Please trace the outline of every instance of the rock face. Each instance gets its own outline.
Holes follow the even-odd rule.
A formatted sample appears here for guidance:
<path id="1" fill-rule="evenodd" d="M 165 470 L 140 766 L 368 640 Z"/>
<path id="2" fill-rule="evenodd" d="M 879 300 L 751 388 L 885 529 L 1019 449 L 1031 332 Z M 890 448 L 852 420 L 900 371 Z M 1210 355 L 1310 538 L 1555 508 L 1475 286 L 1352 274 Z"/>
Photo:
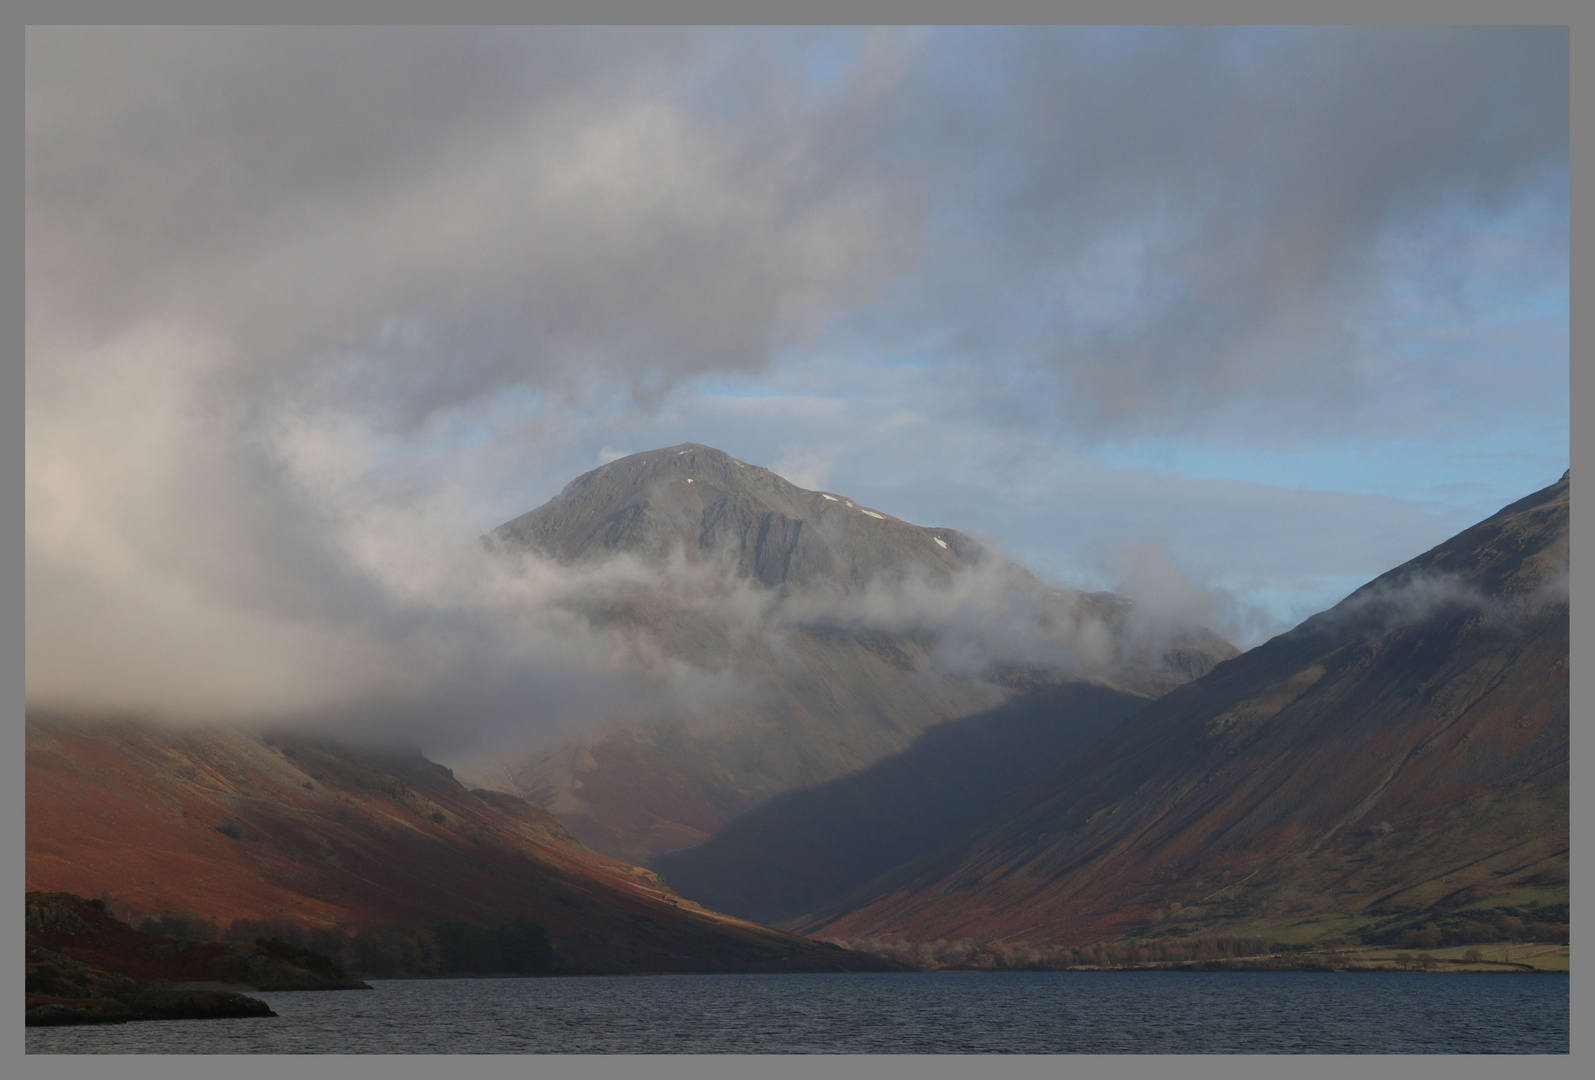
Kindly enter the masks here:
<path id="1" fill-rule="evenodd" d="M 855 891 L 847 900 L 802 924 L 810 933 L 914 942 L 954 938 L 1069 944 L 1131 933 L 1185 934 L 1242 929 L 1290 940 L 1334 936 L 1491 905 L 1567 904 L 1569 739 L 1568 475 L 1369 584 L 1336 606 L 1149 705 L 1075 762 L 1020 792 L 954 839 Z"/>
<path id="2" fill-rule="evenodd" d="M 1039 686 L 1089 682 L 1144 700 L 1200 675 L 1236 651 L 1216 633 L 1191 626 L 1153 640 L 1130 633 L 1133 611 L 1124 598 L 1052 588 L 955 530 L 915 526 L 837 493 L 803 490 L 769 471 L 696 443 L 620 458 L 577 479 L 549 503 L 494 530 L 489 545 L 508 554 L 534 552 L 570 566 L 590 568 L 624 556 L 654 570 L 660 582 L 692 573 L 700 591 L 737 590 L 756 619 L 735 625 L 675 589 L 604 590 L 583 600 L 580 610 L 594 623 L 644 641 L 658 654 L 698 669 L 721 672 L 742 691 L 733 701 L 614 722 L 590 733 L 492 762 L 460 765 L 481 786 L 510 790 L 549 810 L 593 849 L 643 864 L 704 843 L 778 796 L 841 780 L 896 754 L 939 725 L 989 715 L 1016 693 Z M 937 619 L 915 616 L 871 621 L 872 605 L 910 607 L 983 603 L 1026 631 L 1050 656 L 955 670 L 942 662 L 949 643 Z M 691 886 L 705 896 L 743 895 L 702 861 Z M 1079 714 L 1081 729 L 1095 729 L 1102 716 Z"/>
<path id="3" fill-rule="evenodd" d="M 905 573 L 912 567 L 943 577 L 982 559 L 982 547 L 953 529 L 917 527 L 833 493 L 804 490 L 766 469 L 740 461 L 710 447 L 690 443 L 621 458 L 574 480 L 552 501 L 497 528 L 491 536 L 496 543 L 540 549 L 568 563 L 623 553 L 661 562 L 678 550 L 691 562 L 725 560 L 735 575 L 775 590 L 835 587 L 857 592 L 882 573 Z"/>
<path id="4" fill-rule="evenodd" d="M 501 793 L 474 794 L 419 753 L 362 751 L 324 741 L 220 727 L 171 727 L 139 722 L 99 722 L 34 716 L 27 719 L 27 886 L 30 891 L 107 895 L 111 909 L 131 921 L 160 916 L 227 928 L 235 919 L 349 933 L 359 928 L 428 927 L 455 919 L 495 927 L 520 915 L 548 929 L 555 972 L 875 970 L 887 966 L 874 959 L 702 909 L 670 891 L 653 873 L 582 848 L 545 812 Z M 262 973 L 210 970 L 233 945 L 213 942 L 199 949 L 161 939 L 162 962 L 201 964 L 185 980 L 259 982 Z M 106 968 L 111 962 L 88 949 L 92 934 L 73 946 L 83 962 Z M 118 970 L 143 979 L 176 977 L 132 970 L 123 957 Z"/>

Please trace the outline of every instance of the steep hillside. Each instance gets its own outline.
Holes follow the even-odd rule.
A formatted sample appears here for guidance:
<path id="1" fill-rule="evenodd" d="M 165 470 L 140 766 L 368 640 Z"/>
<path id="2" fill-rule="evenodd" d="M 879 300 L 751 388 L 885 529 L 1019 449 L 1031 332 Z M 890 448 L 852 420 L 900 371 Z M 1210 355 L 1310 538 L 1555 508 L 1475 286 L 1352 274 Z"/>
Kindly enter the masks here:
<path id="1" fill-rule="evenodd" d="M 1128 716 L 1148 704 L 1149 697 L 1091 683 L 1038 687 L 987 712 L 949 722 L 924 732 L 905 752 L 886 758 L 851 776 L 783 794 L 728 824 L 707 843 L 657 858 L 652 866 L 678 891 L 714 908 L 778 926 L 832 906 L 860 885 L 938 845 L 1013 793 L 1110 734 Z"/>
<path id="2" fill-rule="evenodd" d="M 107 897 L 113 913 L 135 925 L 144 917 L 175 917 L 212 924 L 219 933 L 235 920 L 345 929 L 393 924 L 418 927 L 459 920 L 495 927 L 519 915 L 548 927 L 558 971 L 768 971 L 870 969 L 874 962 L 802 938 L 704 910 L 676 895 L 650 872 L 583 849 L 547 813 L 505 794 L 467 791 L 446 770 L 415 753 L 374 753 L 288 735 L 264 736 L 226 727 L 185 728 L 30 717 L 27 724 L 27 890 Z"/>
<path id="3" fill-rule="evenodd" d="M 529 553 L 587 569 L 624 556 L 652 568 L 660 587 L 594 588 L 578 605 L 592 623 L 644 644 L 641 650 L 721 677 L 737 690 L 727 701 L 613 721 L 578 737 L 485 762 L 455 763 L 475 784 L 516 792 L 557 814 L 576 836 L 597 850 L 642 864 L 707 841 L 727 824 L 784 794 L 839 780 L 902 751 L 937 725 L 989 713 L 1021 688 L 1089 681 L 1128 695 L 1155 695 L 1201 674 L 1236 650 L 1213 632 L 1192 626 L 1158 638 L 1131 633 L 1132 607 L 1121 597 L 1053 588 L 954 530 L 913 525 L 834 493 L 803 490 L 769 471 L 693 443 L 619 459 L 578 478 L 551 502 L 494 530 L 488 543 L 508 557 Z M 981 626 L 950 644 L 946 629 L 973 610 L 1019 629 L 1032 655 L 1004 658 Z M 947 651 L 972 645 L 985 661 L 948 663 Z M 715 606 L 704 597 L 736 598 Z"/>
<path id="4" fill-rule="evenodd" d="M 1069 944 L 1130 933 L 1176 934 L 1243 929 L 1289 940 L 1362 935 L 1451 922 L 1488 909 L 1531 903 L 1566 910 L 1568 862 L 1568 475 L 1371 583 L 1335 607 L 1149 705 L 1108 741 L 1012 798 L 944 845 L 857 890 L 847 901 L 802 925 L 812 934 L 905 941 L 966 939 Z"/>

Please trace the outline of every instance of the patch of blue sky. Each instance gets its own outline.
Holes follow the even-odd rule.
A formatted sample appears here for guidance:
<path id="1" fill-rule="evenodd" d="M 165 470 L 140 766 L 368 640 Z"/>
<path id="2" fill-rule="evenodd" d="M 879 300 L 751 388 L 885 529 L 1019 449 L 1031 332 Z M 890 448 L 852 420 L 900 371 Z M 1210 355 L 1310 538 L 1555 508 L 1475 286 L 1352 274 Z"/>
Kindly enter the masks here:
<path id="1" fill-rule="evenodd" d="M 838 28 L 823 28 L 812 32 L 813 36 L 807 39 L 806 48 L 800 48 L 793 58 L 804 79 L 810 102 L 844 85 L 859 61 L 863 46 L 863 31 L 857 28 L 842 27 Z M 782 40 L 792 40 L 783 34 Z"/>
<path id="2" fill-rule="evenodd" d="M 742 61 L 754 54 L 773 66 L 779 76 L 784 76 L 791 102 L 801 108 L 814 108 L 845 88 L 862 55 L 866 28 L 842 27 L 785 27 L 715 28 L 699 31 L 706 46 L 699 65 L 705 77 L 690 80 L 665 95 L 692 115 L 711 120 L 753 115 L 761 105 L 741 81 L 748 75 Z"/>
<path id="3" fill-rule="evenodd" d="M 1500 206 L 1461 191 L 1418 217 L 1399 220 L 1380 237 L 1376 256 L 1382 266 L 1383 286 L 1391 295 L 1420 302 L 1419 315 L 1432 310 L 1431 305 L 1458 305 L 1470 315 L 1508 314 L 1525 308 L 1543 312 L 1565 311 L 1570 277 L 1569 247 L 1570 235 L 1568 170 L 1564 167 L 1548 170 L 1538 180 L 1515 189 Z"/>
<path id="4" fill-rule="evenodd" d="M 1296 582 L 1284 587 L 1253 587 L 1234 592 L 1245 610 L 1236 613 L 1240 625 L 1228 631 L 1239 639 L 1235 643 L 1243 648 L 1251 647 L 1268 638 L 1293 628 L 1313 615 L 1332 607 L 1372 579 L 1356 575 L 1338 575 L 1308 583 Z M 1225 583 L 1221 581 L 1215 584 L 1221 589 L 1225 589 Z"/>
<path id="5" fill-rule="evenodd" d="M 1476 285 L 1471 291 L 1474 304 L 1473 321 L 1480 326 L 1507 326 L 1548 319 L 1567 319 L 1570 315 L 1570 289 L 1566 286 L 1527 292 L 1503 282 Z"/>
<path id="6" fill-rule="evenodd" d="M 1482 518 L 1509 503 L 1555 481 L 1569 463 L 1567 433 L 1528 427 L 1509 430 L 1484 430 L 1455 441 L 1407 438 L 1320 443 L 1298 449 L 1227 447 L 1155 436 L 1096 449 L 1092 456 L 1104 462 L 1194 479 L 1228 479 L 1302 490 L 1381 495 L 1419 504 L 1443 519 L 1466 523 Z"/>
<path id="7" fill-rule="evenodd" d="M 1263 26 L 1231 27 L 1223 32 L 1220 54 L 1225 61 L 1237 68 L 1244 69 L 1257 62 L 1259 58 L 1266 57 L 1300 41 L 1323 35 L 1325 30 L 1319 27 Z"/>
<path id="8" fill-rule="evenodd" d="M 734 398 L 757 399 L 785 396 L 788 392 L 764 377 L 755 376 L 714 374 L 701 376 L 688 381 L 675 390 L 675 396 L 682 398 Z"/>

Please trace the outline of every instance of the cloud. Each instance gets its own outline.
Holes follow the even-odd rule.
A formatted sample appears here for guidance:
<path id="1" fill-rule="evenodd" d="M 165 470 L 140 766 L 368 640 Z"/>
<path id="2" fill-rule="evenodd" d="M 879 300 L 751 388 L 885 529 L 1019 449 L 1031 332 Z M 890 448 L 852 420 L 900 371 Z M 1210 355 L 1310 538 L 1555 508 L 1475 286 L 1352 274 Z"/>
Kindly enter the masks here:
<path id="1" fill-rule="evenodd" d="M 1451 245 L 1526 199 L 1556 207 L 1567 154 L 1568 37 L 1562 29 L 1386 28 L 1312 31 L 1041 32 L 979 39 L 999 61 L 980 68 L 986 93 L 967 98 L 962 178 L 982 220 L 968 231 L 969 276 L 955 285 L 1039 314 L 1015 325 L 1031 339 L 1034 363 L 1062 375 L 1070 420 L 1103 433 L 1206 429 L 1240 417 L 1271 428 L 1281 420 L 1328 430 L 1358 420 L 1384 369 L 1407 367 L 1398 354 L 1366 355 L 1354 337 L 1388 284 L 1384 245 L 1398 237 L 1408 244 L 1406 268 L 1421 262 L 1431 274 L 1457 254 Z M 1553 213 L 1543 224 L 1544 272 L 1565 281 L 1565 216 Z M 991 337 L 995 327 L 976 325 L 976 341 Z"/>
<path id="2" fill-rule="evenodd" d="M 1338 605 L 1309 619 L 1302 628 L 1317 633 L 1353 633 L 1370 640 L 1425 621 L 1458 616 L 1479 616 L 1493 626 L 1514 630 L 1568 603 L 1568 571 L 1564 562 L 1562 568 L 1543 575 L 1543 580 L 1526 589 L 1501 593 L 1486 592 L 1462 574 L 1423 568 L 1381 578 L 1354 592 Z"/>
<path id="3" fill-rule="evenodd" d="M 888 634 L 925 642 L 931 649 L 930 663 L 935 672 L 963 679 L 988 680 L 1016 667 L 1094 678 L 1114 678 L 1127 665 L 1143 664 L 1169 642 L 1202 626 L 1188 617 L 1196 611 L 1160 608 L 1155 620 L 1149 605 L 1145 616 L 1103 597 L 1090 597 L 1068 586 L 1035 577 L 1005 556 L 993 541 L 987 541 L 982 559 L 944 578 L 935 578 L 915 566 L 901 576 L 880 576 L 855 593 L 822 590 L 788 597 L 771 614 L 775 626 Z"/>
<path id="4" fill-rule="evenodd" d="M 834 447 L 817 447 L 812 444 L 806 445 L 785 442 L 780 449 L 780 456 L 771 469 L 800 487 L 812 490 L 825 489 L 835 465 L 836 452 Z"/>
<path id="5" fill-rule="evenodd" d="M 1221 600 L 1213 591 L 1199 587 L 1175 565 L 1166 551 L 1154 543 L 1143 542 L 1129 547 L 1109 561 L 1109 569 L 1116 578 L 1113 591 L 1131 600 L 1133 604 L 1128 621 L 1143 633 L 1160 634 L 1170 625 L 1198 626 L 1214 624 Z"/>
<path id="6" fill-rule="evenodd" d="M 807 106 L 781 96 L 774 62 L 752 50 L 729 56 L 715 34 L 690 31 L 37 28 L 28 33 L 28 687 L 29 701 L 193 715 L 408 713 L 558 712 L 585 677 L 610 671 L 605 648 L 559 620 L 557 602 L 509 590 L 539 613 L 519 624 L 466 553 L 484 510 L 455 480 L 496 453 L 499 393 L 522 393 L 521 439 L 545 440 L 580 403 L 619 394 L 642 401 L 699 370 L 749 369 L 837 301 L 866 293 L 910 251 L 915 198 L 871 160 L 846 148 L 887 111 L 861 57 L 858 82 Z M 705 114 L 693 94 L 763 81 L 761 108 L 735 116 Z"/>
<path id="7" fill-rule="evenodd" d="M 690 32 L 443 31 L 391 28 L 250 30 L 46 29 L 30 33 L 29 215 L 30 310 L 92 333 L 155 314 L 212 328 L 237 340 L 240 393 L 305 393 L 350 403 L 398 424 L 523 381 L 572 393 L 590 381 L 646 392 L 697 371 L 758 368 L 768 348 L 896 268 L 911 249 L 915 196 L 869 158 L 846 151 L 859 101 L 810 110 L 767 99 L 775 115 L 703 117 L 681 99 L 718 73 L 711 39 Z"/>
<path id="8" fill-rule="evenodd" d="M 1345 521 L 1370 504 L 1078 466 L 1059 445 L 1162 428 L 1266 439 L 1367 424 L 1390 373 L 1405 373 L 1402 417 L 1475 417 L 1501 367 L 1476 358 L 1467 402 L 1440 407 L 1429 367 L 1348 352 L 1345 324 L 1397 276 L 1447 262 L 1446 241 L 1484 220 L 1506 239 L 1465 248 L 1469 266 L 1502 255 L 1550 293 L 1565 279 L 1565 218 L 1555 210 L 1566 163 L 1566 31 L 1553 28 L 1234 33 L 839 31 L 831 35 L 667 28 L 35 28 L 27 32 L 27 691 L 30 702 L 196 716 L 338 715 L 412 730 L 425 723 L 493 731 L 606 708 L 662 673 L 568 615 L 569 590 L 601 583 L 549 572 L 517 586 L 469 555 L 474 537 L 642 435 L 696 379 L 777 378 L 788 359 L 855 396 L 844 405 L 815 392 L 744 407 L 738 429 L 807 479 L 934 524 L 977 504 L 1015 549 L 1118 507 L 1102 541 L 1155 540 L 1198 576 L 1211 570 L 1158 530 L 1192 506 L 1196 549 L 1213 553 L 1249 529 L 1276 560 L 1262 575 L 1358 566 L 1434 523 L 1387 505 L 1378 524 L 1321 531 L 1293 552 L 1274 542 L 1314 532 L 1279 518 L 1314 502 L 1308 522 Z M 989 630 L 976 589 L 953 622 Z M 1455 289 L 1470 312 L 1478 280 Z"/>

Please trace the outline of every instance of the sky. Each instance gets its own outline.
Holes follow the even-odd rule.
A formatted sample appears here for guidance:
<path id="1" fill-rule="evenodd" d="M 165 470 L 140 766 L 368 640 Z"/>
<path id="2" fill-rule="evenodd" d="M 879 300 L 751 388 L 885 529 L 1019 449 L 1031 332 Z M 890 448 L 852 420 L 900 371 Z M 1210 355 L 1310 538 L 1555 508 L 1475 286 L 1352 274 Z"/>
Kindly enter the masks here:
<path id="1" fill-rule="evenodd" d="M 1565 28 L 1191 29 L 29 28 L 27 42 L 27 678 L 29 703 L 202 716 L 305 714 L 338 709 L 488 709 L 519 694 L 580 709 L 606 661 L 568 625 L 524 614 L 575 583 L 511 584 L 461 562 L 476 538 L 614 457 L 692 440 L 910 520 L 984 537 L 1041 575 L 1078 587 L 1198 596 L 1204 618 L 1242 647 L 1265 640 L 1504 505 L 1557 480 L 1569 460 L 1568 35 Z"/>

